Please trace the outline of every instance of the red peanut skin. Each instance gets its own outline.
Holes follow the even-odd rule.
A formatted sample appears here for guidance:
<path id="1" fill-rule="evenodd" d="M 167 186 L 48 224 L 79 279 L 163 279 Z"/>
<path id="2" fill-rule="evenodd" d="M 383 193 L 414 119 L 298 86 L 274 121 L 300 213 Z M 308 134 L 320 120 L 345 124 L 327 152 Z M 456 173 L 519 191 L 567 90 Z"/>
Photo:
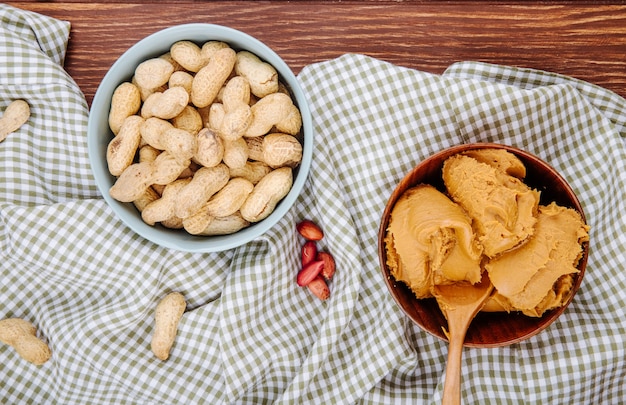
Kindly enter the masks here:
<path id="1" fill-rule="evenodd" d="M 330 291 L 328 286 L 326 282 L 323 277 L 318 275 L 315 279 L 308 284 L 307 287 L 316 297 L 323 301 L 327 300 L 330 296 Z"/>
<path id="2" fill-rule="evenodd" d="M 306 239 L 312 241 L 318 241 L 323 238 L 324 234 L 320 227 L 315 223 L 311 220 L 305 219 L 297 224 L 296 227 L 297 231 Z"/>
<path id="3" fill-rule="evenodd" d="M 316 259 L 318 254 L 317 247 L 314 241 L 307 241 L 302 248 L 301 254 L 302 266 L 303 268 L 311 262 Z"/>
<path id="4" fill-rule="evenodd" d="M 321 273 L 324 263 L 325 262 L 319 261 L 311 261 L 308 265 L 301 269 L 297 276 L 297 284 L 300 286 L 306 286 Z"/>
<path id="5" fill-rule="evenodd" d="M 335 272 L 336 266 L 335 261 L 333 257 L 330 253 L 326 252 L 318 252 L 316 259 L 324 262 L 324 267 L 321 273 L 325 280 L 331 280 Z"/>

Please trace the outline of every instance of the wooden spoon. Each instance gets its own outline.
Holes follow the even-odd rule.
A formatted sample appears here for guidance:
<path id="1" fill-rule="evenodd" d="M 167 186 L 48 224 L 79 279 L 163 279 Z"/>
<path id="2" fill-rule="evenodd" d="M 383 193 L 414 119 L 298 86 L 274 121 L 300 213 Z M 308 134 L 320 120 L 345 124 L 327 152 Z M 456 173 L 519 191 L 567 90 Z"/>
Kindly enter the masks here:
<path id="1" fill-rule="evenodd" d="M 434 291 L 436 299 L 448 323 L 448 329 L 449 349 L 443 395 L 442 405 L 460 405 L 461 401 L 460 387 L 461 383 L 461 362 L 463 345 L 467 330 L 471 322 L 490 296 L 494 288 L 485 270 L 481 282 L 476 284 L 464 283 L 457 283 L 449 285 L 436 285 Z"/>

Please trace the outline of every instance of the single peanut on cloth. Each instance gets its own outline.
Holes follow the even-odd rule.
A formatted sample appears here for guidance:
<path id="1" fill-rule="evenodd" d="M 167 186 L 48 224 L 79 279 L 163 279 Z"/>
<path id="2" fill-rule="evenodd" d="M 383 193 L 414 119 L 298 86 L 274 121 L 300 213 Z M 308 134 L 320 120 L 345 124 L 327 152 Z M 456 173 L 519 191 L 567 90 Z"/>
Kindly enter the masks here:
<path id="1" fill-rule="evenodd" d="M 0 319 L 0 342 L 8 345 L 14 348 L 19 355 L 25 360 L 36 365 L 42 365 L 51 358 L 51 352 L 47 344 L 43 341 L 36 337 L 36 327 L 24 319 L 16 318 Z"/>
<path id="2" fill-rule="evenodd" d="M 21 126 L 27 122 L 30 116 L 30 108 L 27 102 L 23 100 L 15 100 L 8 105 L 0 119 L 0 142 L 4 141 L 9 134 L 18 130 Z"/>
<path id="3" fill-rule="evenodd" d="M 186 308 L 186 302 L 184 296 L 180 293 L 174 292 L 167 295 L 158 303 L 155 313 L 155 327 L 151 343 L 151 348 L 156 357 L 162 360 L 167 360 L 174 342 L 177 333 L 178 325 L 183 315 Z"/>

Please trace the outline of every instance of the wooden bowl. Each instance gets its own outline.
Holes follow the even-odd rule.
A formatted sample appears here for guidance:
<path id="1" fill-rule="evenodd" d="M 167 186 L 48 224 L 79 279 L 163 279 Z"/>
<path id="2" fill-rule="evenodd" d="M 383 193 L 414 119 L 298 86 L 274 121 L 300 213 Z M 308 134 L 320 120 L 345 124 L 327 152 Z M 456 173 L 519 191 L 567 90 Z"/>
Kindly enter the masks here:
<path id="1" fill-rule="evenodd" d="M 510 146 L 488 143 L 479 143 L 455 146 L 435 154 L 420 163 L 402 179 L 390 197 L 383 213 L 378 236 L 378 251 L 380 264 L 386 284 L 395 301 L 410 318 L 414 322 L 427 332 L 437 337 L 447 341 L 442 328 L 447 328 L 447 322 L 434 299 L 417 299 L 411 290 L 402 282 L 397 282 L 391 275 L 386 263 L 387 259 L 385 244 L 385 238 L 391 211 L 399 197 L 408 189 L 420 183 L 424 183 L 432 185 L 441 191 L 445 191 L 441 172 L 443 163 L 448 157 L 469 150 L 491 148 L 504 149 L 516 155 L 526 166 L 527 172 L 525 183 L 531 187 L 541 191 L 540 204 L 545 205 L 553 201 L 560 205 L 575 209 L 586 223 L 582 208 L 574 192 L 565 180 L 549 165 L 532 154 Z M 581 284 L 585 270 L 588 252 L 588 243 L 583 243 L 583 255 L 578 265 L 579 272 L 575 276 L 574 283 L 569 297 L 562 307 L 548 311 L 540 318 L 529 317 L 519 313 L 479 313 L 472 322 L 466 336 L 465 345 L 472 347 L 494 347 L 510 345 L 532 337 L 547 327 L 564 312 Z"/>

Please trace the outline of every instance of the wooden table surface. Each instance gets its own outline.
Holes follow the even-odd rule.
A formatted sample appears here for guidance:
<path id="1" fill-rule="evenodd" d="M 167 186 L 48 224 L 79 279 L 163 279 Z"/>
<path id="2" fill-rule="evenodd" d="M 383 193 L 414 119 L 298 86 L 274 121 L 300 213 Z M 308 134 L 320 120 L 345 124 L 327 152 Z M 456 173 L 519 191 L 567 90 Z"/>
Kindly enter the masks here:
<path id="1" fill-rule="evenodd" d="M 154 32 L 172 25 L 195 22 L 220 24 L 241 30 L 256 37 L 274 49 L 291 67 L 296 74 L 306 65 L 334 58 L 346 53 L 363 53 L 398 65 L 441 74 L 452 62 L 470 60 L 546 70 L 571 76 L 602 86 L 626 97 L 626 2 L 596 2 L 496 1 L 400 1 L 376 0 L 356 1 L 158 1 L 69 1 L 21 1 L 8 4 L 71 22 L 71 33 L 65 67 L 81 88 L 90 104 L 104 74 L 120 55 L 137 41 Z"/>

